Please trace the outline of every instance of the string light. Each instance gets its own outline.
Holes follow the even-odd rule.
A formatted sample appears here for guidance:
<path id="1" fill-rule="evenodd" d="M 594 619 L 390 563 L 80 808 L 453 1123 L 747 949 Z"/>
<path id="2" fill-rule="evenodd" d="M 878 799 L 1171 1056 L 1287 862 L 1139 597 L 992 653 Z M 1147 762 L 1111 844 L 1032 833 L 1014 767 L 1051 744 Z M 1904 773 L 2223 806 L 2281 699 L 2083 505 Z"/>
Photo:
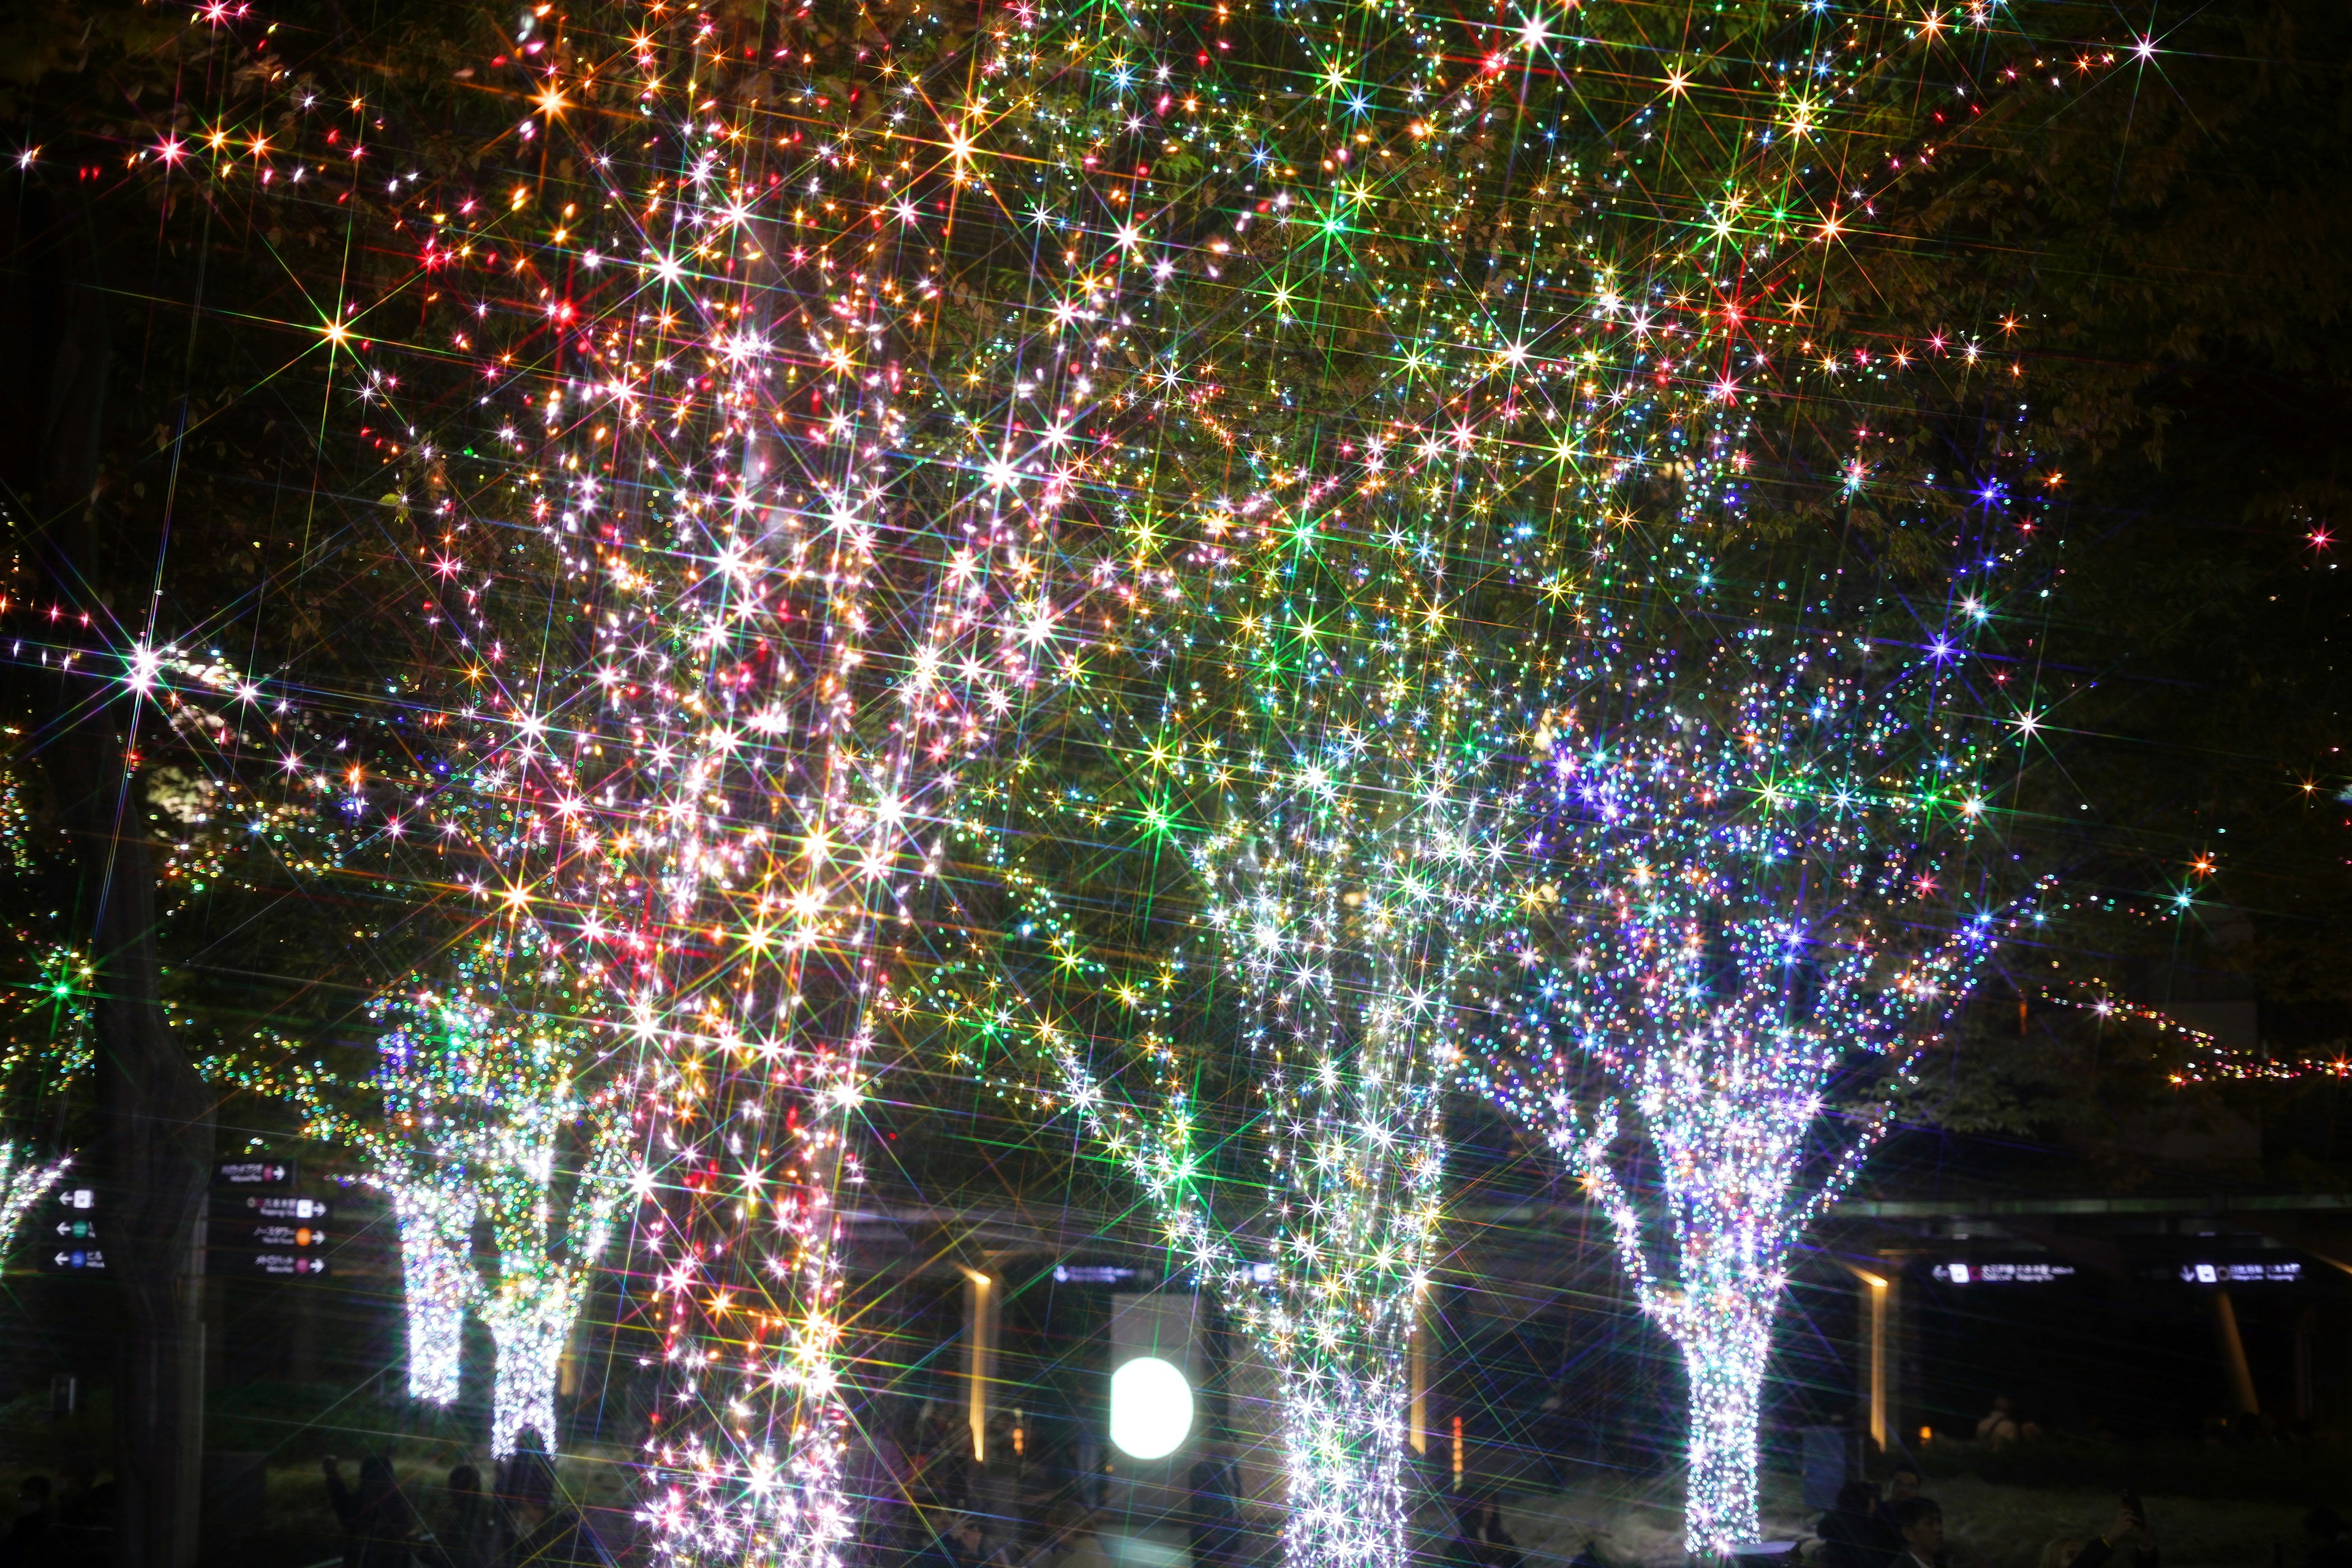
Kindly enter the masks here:
<path id="1" fill-rule="evenodd" d="M 30 1144 L 15 1138 L 0 1138 L 0 1242 L 12 1241 L 25 1218 L 58 1184 L 73 1162 L 70 1154 L 44 1160 Z"/>
<path id="2" fill-rule="evenodd" d="M 919 6 L 875 47 L 786 22 L 787 46 L 715 14 L 648 7 L 625 39 L 575 21 L 523 130 L 580 159 L 589 210 L 538 213 L 550 182 L 413 194 L 419 268 L 483 296 L 453 334 L 469 384 L 435 409 L 385 368 L 358 372 L 358 400 L 407 420 L 393 517 L 439 575 L 432 615 L 463 635 L 459 689 L 437 714 L 478 743 L 442 777 L 416 771 L 418 811 L 483 868 L 463 885 L 576 994 L 566 1016 L 625 1018 L 648 1138 L 638 1259 L 659 1300 L 664 1384 L 646 1513 L 662 1560 L 834 1566 L 846 1537 L 837 1209 L 877 1037 L 923 994 L 975 1036 L 1013 1037 L 1155 1199 L 1172 1246 L 1218 1288 L 1282 1373 L 1292 1470 L 1291 1562 L 1400 1558 L 1401 1349 L 1438 1203 L 1437 1095 L 1457 1063 L 1457 993 L 1499 918 L 1499 766 L 1513 743 L 1466 625 L 1606 582 L 1570 546 L 1639 523 L 1633 502 L 1653 479 L 1722 495 L 1754 400 L 1864 374 L 1803 334 L 1817 246 L 1854 244 L 1894 176 L 1825 153 L 1836 104 L 1944 31 L 1795 6 L 1734 54 L 1674 64 L 1661 100 L 1651 30 L 1580 16 L 1574 69 L 1540 18 L 1465 55 L 1456 21 L 1395 7 L 1207 21 L 1197 56 L 1160 51 L 1124 16 L 1024 3 L 984 28 Z M 1205 934 L 1139 975 L 1108 960 L 1023 835 L 1099 831 L 1114 817 L 1139 854 L 1177 847 Z M 1188 962 L 1236 999 L 1227 1026 L 1255 1069 L 1267 1201 L 1248 1222 L 1217 1219 L 1171 1023 Z M 952 825 L 1028 921 L 940 970 L 915 931 Z M 414 1172 L 415 1302 L 446 1324 L 451 1237 L 481 1218 L 437 1164 Z M 483 1054 L 528 1047 L 539 1015 L 450 1015 L 466 990 L 423 984 L 386 1020 Z M 514 647 L 484 603 L 501 546 L 467 561 L 460 531 L 527 546 L 536 644 Z M 502 1265 L 515 1366 L 541 1367 L 567 1289 Z M 266 181 L 297 138 L 215 137 L 211 179 Z M 1097 725 L 1098 773 L 1031 768 L 1038 735 Z M 969 47 L 973 87 L 940 92 L 920 62 Z M 1663 150 L 1672 117 L 1703 114 L 1723 131 Z M 541 1145 L 447 1145 L 485 1167 Z M 334 353 L 383 358 L 335 319 Z M 537 1409 L 537 1383 L 520 1377 L 501 1408 Z"/>
<path id="3" fill-rule="evenodd" d="M 8 1016 L 6 1038 L 0 1042 L 0 1084 L 24 1121 L 57 1101 L 89 1074 L 95 1063 L 89 990 L 94 973 L 88 960 L 72 946 L 51 942 L 43 948 L 32 986 Z M 74 1161 L 70 1152 L 46 1154 L 47 1142 L 13 1126 L 0 1135 L 0 1247 L 12 1243 L 24 1221 L 57 1185 Z M 26 820 L 11 771 L 0 767 L 0 839 L 22 870 L 30 868 L 25 843 Z"/>
<path id="4" fill-rule="evenodd" d="M 2179 1064 L 2168 1069 L 2168 1081 L 2177 1089 L 2219 1082 L 2291 1082 L 2320 1078 L 2336 1079 L 2352 1078 L 2352 1060 L 2343 1057 L 2281 1058 L 2262 1052 L 2230 1047 L 2211 1033 L 2185 1024 L 2159 1007 L 2135 1003 L 2115 995 L 2093 980 L 2089 994 L 2072 994 L 2045 986 L 2035 988 L 2035 999 L 2044 1005 L 2087 1013 L 2101 1025 L 2138 1025 L 2149 1027 L 2160 1041 L 2177 1037 L 2186 1049 Z"/>
<path id="5" fill-rule="evenodd" d="M 2034 917 L 1998 901 L 1980 833 L 1983 765 L 1948 700 L 1958 681 L 1948 647 L 1904 658 L 1859 635 L 1746 625 L 1680 659 L 1664 654 L 1594 678 L 1578 711 L 1556 715 L 1539 732 L 1529 795 L 1538 874 L 1523 901 L 1528 914 L 1495 1005 L 1504 1021 L 1469 1079 L 1560 1152 L 1608 1217 L 1641 1305 L 1682 1351 L 1689 1392 L 1686 1549 L 1711 1557 L 1757 1538 L 1759 1396 L 1790 1246 L 1813 1215 L 1844 1189 L 1887 1124 L 1884 1102 L 1850 1084 L 1858 1062 L 1878 1061 L 1881 1089 L 1948 1025 L 1995 942 Z M 1845 1124 L 1843 1144 L 1824 1161 L 1816 1142 L 1824 1117 Z M 1628 1168 L 1652 1171 L 1654 1193 L 1635 1186 Z M 1648 1144 L 1648 1161 L 1630 1160 L 1629 1135 Z"/>
<path id="6" fill-rule="evenodd" d="M 365 1181 L 388 1195 L 401 1237 L 412 1396 L 445 1404 L 457 1394 L 465 1320 L 476 1315 L 489 1328 L 496 1349 L 491 1436 L 494 1453 L 510 1454 L 526 1430 L 551 1447 L 557 1438 L 555 1394 L 559 1362 L 586 1300 L 591 1276 L 609 1245 L 615 1208 L 631 1193 L 633 1097 L 589 1028 L 553 1015 L 517 1011 L 512 1000 L 538 980 L 543 955 L 534 939 L 489 939 L 467 957 L 446 985 L 416 983 L 370 1005 L 382 1032 L 374 1071 L 353 1083 L 312 1062 L 272 1065 L 237 1058 L 214 1064 L 215 1072 L 299 1108 L 306 1133 L 361 1152 Z M 486 1281 L 472 1262 L 476 1222 L 488 1223 L 496 1258 L 495 1281 Z"/>

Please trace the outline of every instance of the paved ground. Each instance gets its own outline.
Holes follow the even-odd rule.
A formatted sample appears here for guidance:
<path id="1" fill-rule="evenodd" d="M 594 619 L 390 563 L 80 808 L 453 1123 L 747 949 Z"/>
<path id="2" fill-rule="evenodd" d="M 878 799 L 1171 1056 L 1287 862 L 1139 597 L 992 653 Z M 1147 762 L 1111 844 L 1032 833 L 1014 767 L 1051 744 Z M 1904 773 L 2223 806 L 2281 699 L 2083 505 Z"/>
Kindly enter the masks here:
<path id="1" fill-rule="evenodd" d="M 1682 1562 L 1678 1489 L 1670 1482 L 1578 1487 L 1552 1496 L 1506 1500 L 1506 1523 L 1528 1553 L 1531 1568 L 1564 1563 L 1590 1542 L 1606 1563 L 1624 1568 L 1678 1568 Z M 2117 1501 L 2111 1493 L 2000 1486 L 1956 1477 L 1937 1484 L 1932 1492 L 1943 1506 L 1956 1568 L 2038 1568 L 2044 1546 L 2055 1538 L 2095 1535 L 2113 1521 Z M 2145 1501 L 2167 1568 L 2272 1568 L 2274 1548 L 2283 1546 L 2286 1563 L 2301 1564 L 2305 1548 L 2300 1507 L 2276 1503 L 2238 1503 L 2149 1496 Z M 1778 1539 L 1811 1539 L 1814 1519 L 1797 1507 L 1792 1489 L 1769 1488 L 1766 1498 L 1767 1535 Z"/>
<path id="2" fill-rule="evenodd" d="M 1601 1479 L 1546 1495 L 1508 1497 L 1503 1501 L 1507 1527 L 1525 1552 L 1531 1568 L 1560 1568 L 1589 1545 L 1609 1568 L 1683 1568 L 1678 1486 L 1669 1480 Z M 2093 1536 L 2113 1520 L 2116 1499 L 2105 1492 L 2016 1488 L 1957 1478 L 1938 1483 L 1933 1493 L 1945 1509 L 1954 1568 L 2038 1568 L 2045 1544 L 2057 1538 Z M 2151 1497 L 2145 1500 L 2166 1568 L 2271 1568 L 2281 1547 L 2285 1563 L 2299 1568 L 2305 1554 L 2301 1506 Z M 1159 1541 L 1108 1542 L 1088 1537 L 1060 1561 L 1055 1568 L 1189 1568 L 1181 1531 L 1155 1532 Z M 1775 1479 L 1767 1488 L 1765 1515 L 1768 1537 L 1811 1542 L 1813 1517 L 1798 1507 L 1793 1482 Z M 1432 1532 L 1443 1530 L 1442 1510 L 1425 1506 L 1417 1522 Z M 1260 1539 L 1259 1563 L 1275 1562 L 1270 1534 Z"/>

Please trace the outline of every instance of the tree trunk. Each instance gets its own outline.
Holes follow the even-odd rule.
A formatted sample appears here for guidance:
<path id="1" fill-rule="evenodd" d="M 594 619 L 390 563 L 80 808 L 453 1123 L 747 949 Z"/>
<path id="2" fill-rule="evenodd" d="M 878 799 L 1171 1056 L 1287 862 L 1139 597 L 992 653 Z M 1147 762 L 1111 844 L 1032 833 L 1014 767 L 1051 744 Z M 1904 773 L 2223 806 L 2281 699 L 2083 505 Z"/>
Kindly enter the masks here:
<path id="1" fill-rule="evenodd" d="M 790 1343 L 777 1349 L 798 1365 L 793 1398 L 778 1401 L 772 1417 L 793 1436 L 783 1468 L 777 1568 L 830 1568 L 842 1563 L 856 1524 L 852 1511 L 860 1505 L 847 1493 L 845 1460 L 850 1421 L 845 1397 L 837 1331 L 843 1269 L 837 1201 L 841 1194 L 848 1131 L 857 1116 L 853 1100 L 841 1095 L 818 1095 L 818 1116 L 810 1128 L 818 1151 L 809 1163 L 807 1189 L 785 1202 L 795 1205 L 793 1226 L 800 1250 L 795 1264 L 797 1313 Z M 865 1053 L 861 1030 L 839 1058 L 838 1084 L 855 1083 Z"/>
<path id="2" fill-rule="evenodd" d="M 197 1556 L 203 1417 L 201 1225 L 213 1149 L 211 1098 L 168 1026 L 162 1005 L 153 900 L 155 872 L 131 744 L 134 697 L 120 678 L 121 648 L 106 644 L 105 539 L 99 499 L 110 337 L 89 214 L 34 201 L 19 211 L 7 331 L 24 376 L 9 401 L 36 406 L 37 420 L 9 444 L 11 488 L 31 504 L 29 553 L 42 600 L 68 613 L 44 631 L 78 632 L 87 610 L 94 638 L 70 665 L 53 651 L 36 698 L 37 749 L 76 860 L 75 938 L 86 945 L 95 972 L 92 1031 L 97 1060 L 96 1142 L 86 1162 L 103 1194 L 98 1238 L 123 1311 L 112 1391 L 117 1447 L 116 1561 L 141 1568 L 187 1568 Z"/>
<path id="3" fill-rule="evenodd" d="M 1779 1292 L 1733 1286 L 1717 1289 L 1704 1302 L 1694 1302 L 1677 1339 L 1683 1352 L 1688 1385 L 1685 1492 L 1685 1550 L 1695 1560 L 1716 1561 L 1734 1546 L 1756 1542 L 1760 1529 L 1758 1481 L 1760 1396 Z"/>
<path id="4" fill-rule="evenodd" d="M 526 1430 L 537 1433 L 540 1448 L 550 1454 L 557 1452 L 556 1396 L 560 1364 L 578 1312 L 580 1294 L 568 1284 L 559 1284 L 512 1304 L 494 1301 L 485 1315 L 497 1349 L 493 1394 L 492 1452 L 501 1459 L 514 1452 Z"/>
<path id="5" fill-rule="evenodd" d="M 112 1392 L 117 1455 L 116 1561 L 141 1568 L 187 1568 L 195 1560 L 199 1522 L 204 1388 L 200 1230 L 214 1145 L 210 1097 L 168 1026 L 159 995 L 152 858 L 141 822 L 127 820 L 141 808 L 120 742 L 103 708 L 50 742 L 45 765 L 73 826 L 79 866 L 80 909 L 97 971 L 92 1026 L 97 1056 L 99 1145 L 92 1164 L 101 1176 L 99 1240 L 125 1312 Z"/>
<path id="6" fill-rule="evenodd" d="M 477 1293 L 470 1258 L 452 1243 L 452 1236 L 470 1237 L 475 1211 L 473 1200 L 465 1194 L 415 1194 L 396 1189 L 391 1194 L 401 1254 L 408 1363 L 407 1387 L 411 1399 L 446 1406 L 460 1395 L 465 1321 Z"/>
<path id="7" fill-rule="evenodd" d="M 1284 1568 L 1402 1568 L 1407 1561 L 1407 1518 L 1403 1472 L 1409 1394 L 1392 1373 L 1367 1380 L 1340 1368 L 1284 1368 L 1281 1380 L 1286 1469 L 1286 1511 L 1282 1541 Z"/>

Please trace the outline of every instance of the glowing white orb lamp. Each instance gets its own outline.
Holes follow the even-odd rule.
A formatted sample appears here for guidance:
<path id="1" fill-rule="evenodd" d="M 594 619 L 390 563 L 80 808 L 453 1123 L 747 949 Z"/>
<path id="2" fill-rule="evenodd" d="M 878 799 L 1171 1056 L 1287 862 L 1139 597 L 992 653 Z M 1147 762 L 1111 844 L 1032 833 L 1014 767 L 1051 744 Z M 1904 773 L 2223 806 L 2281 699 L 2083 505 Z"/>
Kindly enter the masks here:
<path id="1" fill-rule="evenodd" d="M 1164 1458 L 1182 1446 L 1193 1422 L 1193 1394 L 1181 1370 L 1167 1361 L 1147 1355 L 1128 1360 L 1112 1372 L 1110 1394 L 1110 1439 L 1118 1449 L 1132 1458 L 1146 1460 Z"/>

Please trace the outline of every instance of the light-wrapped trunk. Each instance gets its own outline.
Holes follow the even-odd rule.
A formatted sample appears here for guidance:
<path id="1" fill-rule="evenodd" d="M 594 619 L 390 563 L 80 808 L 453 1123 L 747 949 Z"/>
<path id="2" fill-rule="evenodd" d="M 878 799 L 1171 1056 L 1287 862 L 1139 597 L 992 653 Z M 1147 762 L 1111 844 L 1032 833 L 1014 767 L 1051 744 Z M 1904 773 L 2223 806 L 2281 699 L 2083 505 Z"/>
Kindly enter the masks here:
<path id="1" fill-rule="evenodd" d="M 1762 1390 L 1775 1315 L 1784 1282 L 1776 1269 L 1727 1281 L 1695 1294 L 1684 1303 L 1673 1333 L 1683 1353 L 1688 1388 L 1685 1543 L 1693 1556 L 1711 1559 L 1759 1538 L 1759 1436 Z"/>
<path id="2" fill-rule="evenodd" d="M 535 1431 L 544 1450 L 552 1454 L 556 1447 L 556 1395 L 559 1366 L 573 1325 L 575 1296 L 566 1282 L 494 1300 L 484 1315 L 496 1346 L 492 1424 L 492 1451 L 501 1459 L 515 1451 L 523 1432 Z"/>
<path id="3" fill-rule="evenodd" d="M 464 1321 L 479 1288 L 469 1260 L 453 1239 L 471 1233 L 477 1207 L 471 1195 L 452 1194 L 440 1198 L 396 1190 L 391 1195 L 400 1246 L 408 1354 L 408 1389 L 411 1398 L 446 1406 L 459 1394 Z"/>
<path id="4" fill-rule="evenodd" d="M 1361 1379 L 1337 1369 L 1287 1371 L 1282 1382 L 1287 1488 L 1282 1553 L 1285 1568 L 1401 1568 L 1407 1556 L 1403 1468 L 1407 1415 L 1407 1394 L 1392 1375 Z"/>

